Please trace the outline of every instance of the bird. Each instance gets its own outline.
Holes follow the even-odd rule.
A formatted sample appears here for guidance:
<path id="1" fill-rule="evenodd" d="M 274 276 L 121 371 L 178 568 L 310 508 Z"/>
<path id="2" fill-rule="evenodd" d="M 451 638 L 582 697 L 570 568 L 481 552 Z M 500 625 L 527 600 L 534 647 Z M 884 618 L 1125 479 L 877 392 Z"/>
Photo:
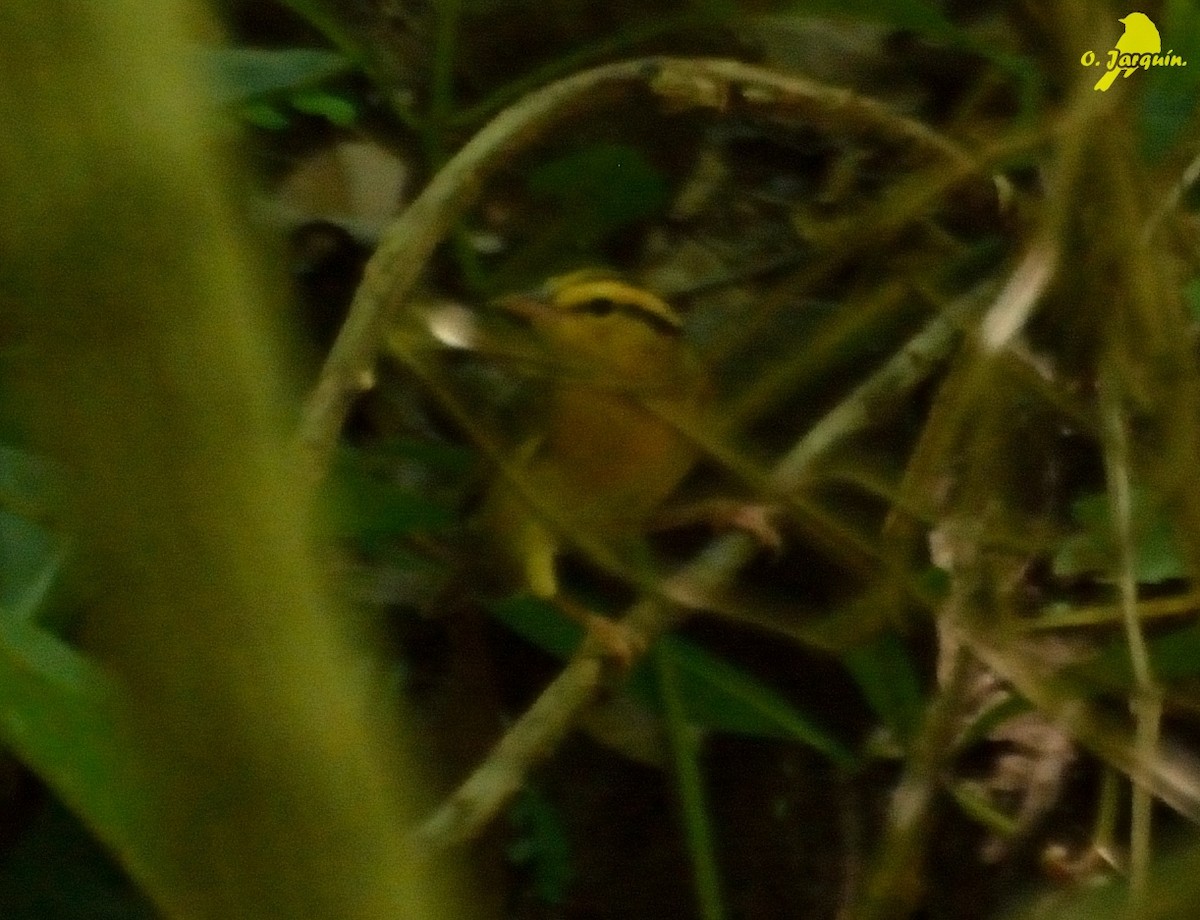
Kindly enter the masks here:
<path id="1" fill-rule="evenodd" d="M 1157 54 L 1161 52 L 1161 38 L 1155 25 L 1145 14 L 1135 11 L 1118 20 L 1126 28 L 1114 47 L 1117 52 L 1139 55 L 1146 53 Z M 1119 74 L 1123 73 L 1127 78 L 1138 68 L 1134 67 L 1123 68 L 1114 66 L 1099 79 L 1093 88 L 1098 91 L 1107 91 Z"/>
<path id="2" fill-rule="evenodd" d="M 685 339 L 683 319 L 665 300 L 606 269 L 585 268 L 549 279 L 538 291 L 500 297 L 495 305 L 524 324 L 554 363 L 544 415 L 535 435 L 515 449 L 508 468 L 495 474 L 474 524 L 490 538 L 491 548 L 521 589 L 550 603 L 583 626 L 603 656 L 625 666 L 644 649 L 644 641 L 631 630 L 573 600 L 563 591 L 558 570 L 559 560 L 579 537 L 620 553 L 636 545 L 653 518 L 698 460 L 697 446 L 661 415 L 662 408 L 685 414 L 702 412 L 711 391 L 701 360 Z"/>

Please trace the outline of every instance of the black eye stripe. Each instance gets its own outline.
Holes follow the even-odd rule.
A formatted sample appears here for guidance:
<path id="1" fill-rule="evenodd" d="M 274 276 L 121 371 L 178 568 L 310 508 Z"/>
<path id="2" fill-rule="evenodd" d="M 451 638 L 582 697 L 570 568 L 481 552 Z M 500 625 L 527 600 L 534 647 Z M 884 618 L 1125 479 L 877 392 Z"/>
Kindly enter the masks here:
<path id="1" fill-rule="evenodd" d="M 614 301 L 608 298 L 594 298 L 575 305 L 572 309 L 573 312 L 598 316 L 607 316 L 614 312 L 618 306 Z"/>
<path id="2" fill-rule="evenodd" d="M 635 306 L 630 306 L 622 309 L 622 312 L 635 317 L 646 323 L 659 334 L 675 337 L 680 336 L 682 331 L 679 327 L 658 315 Z"/>
<path id="3" fill-rule="evenodd" d="M 635 304 L 619 303 L 607 298 L 594 298 L 569 307 L 572 313 L 602 317 L 617 313 L 640 321 L 654 329 L 657 333 L 674 337 L 681 334 L 681 330 L 674 324 L 660 316 Z"/>

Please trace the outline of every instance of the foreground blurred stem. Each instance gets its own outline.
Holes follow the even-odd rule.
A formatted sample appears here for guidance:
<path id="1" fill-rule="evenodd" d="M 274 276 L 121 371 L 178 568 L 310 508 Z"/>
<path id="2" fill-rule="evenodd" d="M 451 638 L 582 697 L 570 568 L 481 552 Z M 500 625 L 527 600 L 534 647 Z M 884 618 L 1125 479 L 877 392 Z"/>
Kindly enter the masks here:
<path id="1" fill-rule="evenodd" d="M 1121 401 L 1116 389 L 1112 369 L 1102 375 L 1100 391 L 1103 422 L 1103 448 L 1114 536 L 1118 559 L 1116 574 L 1120 603 L 1135 685 L 1131 706 L 1135 720 L 1137 755 L 1151 761 L 1158 747 L 1163 695 L 1154 678 L 1148 648 L 1137 609 L 1136 552 L 1133 532 L 1128 437 Z M 1147 785 L 1134 779 L 1131 801 L 1130 848 L 1130 896 L 1135 907 L 1146 899 L 1150 865 L 1153 797 Z"/>
<path id="2" fill-rule="evenodd" d="M 8 129 L 0 143 L 0 248 L 5 252 L 4 301 L 6 388 L 35 447 L 69 469 L 65 518 L 80 552 L 91 598 L 86 635 L 115 683 L 113 739 L 132 766 L 120 776 L 133 787 L 67 798 L 170 918 L 380 918 L 437 916 L 403 832 L 417 783 L 380 715 L 388 712 L 322 589 L 310 545 L 306 491 L 287 452 L 279 357 L 223 175 L 202 123 L 203 107 L 181 24 L 197 15 L 185 3 L 153 4 L 124 0 L 68 7 L 13 0 L 0 20 L 9 78 L 0 83 L 0 115 Z M 109 794 L 140 805 L 136 822 L 107 808 Z M 67 749 L 59 756 L 86 771 L 87 752 Z"/>

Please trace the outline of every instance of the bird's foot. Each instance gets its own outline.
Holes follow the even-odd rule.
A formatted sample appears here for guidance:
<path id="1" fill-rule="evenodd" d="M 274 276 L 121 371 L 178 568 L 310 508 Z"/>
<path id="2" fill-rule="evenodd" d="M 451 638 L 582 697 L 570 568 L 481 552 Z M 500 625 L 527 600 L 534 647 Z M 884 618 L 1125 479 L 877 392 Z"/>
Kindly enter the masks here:
<path id="1" fill-rule="evenodd" d="M 755 540 L 761 547 L 779 556 L 783 548 L 783 539 L 776 523 L 782 512 L 782 507 L 776 504 L 748 502 L 730 498 L 716 498 L 701 501 L 662 512 L 652 521 L 652 529 L 663 530 L 702 523 L 719 530 L 740 530 Z"/>
<path id="2" fill-rule="evenodd" d="M 557 601 L 562 609 L 585 628 L 586 634 L 582 648 L 585 654 L 591 654 L 614 664 L 624 673 L 647 651 L 648 641 L 633 627 L 621 622 L 610 619 L 585 608 L 581 605 L 560 596 Z"/>
<path id="3" fill-rule="evenodd" d="M 758 543 L 761 548 L 768 550 L 775 556 L 779 556 L 783 550 L 783 539 L 777 525 L 777 519 L 782 514 L 780 506 L 760 503 L 733 503 L 713 520 L 715 526 L 744 532 Z"/>
<path id="4" fill-rule="evenodd" d="M 584 623 L 587 634 L 584 643 L 584 648 L 613 663 L 623 672 L 629 671 L 633 664 L 647 651 L 647 643 L 644 637 L 632 627 L 593 613 L 588 615 Z"/>

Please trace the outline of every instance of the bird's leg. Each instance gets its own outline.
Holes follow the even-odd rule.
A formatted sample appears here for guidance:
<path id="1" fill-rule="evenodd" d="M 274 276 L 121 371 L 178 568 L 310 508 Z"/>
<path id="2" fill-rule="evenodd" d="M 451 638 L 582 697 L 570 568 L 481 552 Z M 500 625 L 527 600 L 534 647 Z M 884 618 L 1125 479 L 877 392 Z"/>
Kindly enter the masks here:
<path id="1" fill-rule="evenodd" d="M 646 640 L 632 628 L 604 617 L 567 597 L 559 588 L 556 568 L 557 542 L 545 529 L 536 526 L 527 529 L 523 536 L 522 545 L 525 580 L 534 595 L 553 604 L 566 615 L 584 627 L 587 633 L 584 645 L 585 649 L 613 662 L 625 671 L 646 649 Z"/>
<path id="2" fill-rule="evenodd" d="M 740 530 L 750 536 L 762 547 L 777 555 L 783 550 L 783 540 L 775 522 L 782 511 L 779 506 L 767 503 L 746 502 L 730 498 L 713 498 L 662 511 L 651 522 L 652 530 L 666 530 L 697 524 L 706 524 L 720 530 Z"/>

